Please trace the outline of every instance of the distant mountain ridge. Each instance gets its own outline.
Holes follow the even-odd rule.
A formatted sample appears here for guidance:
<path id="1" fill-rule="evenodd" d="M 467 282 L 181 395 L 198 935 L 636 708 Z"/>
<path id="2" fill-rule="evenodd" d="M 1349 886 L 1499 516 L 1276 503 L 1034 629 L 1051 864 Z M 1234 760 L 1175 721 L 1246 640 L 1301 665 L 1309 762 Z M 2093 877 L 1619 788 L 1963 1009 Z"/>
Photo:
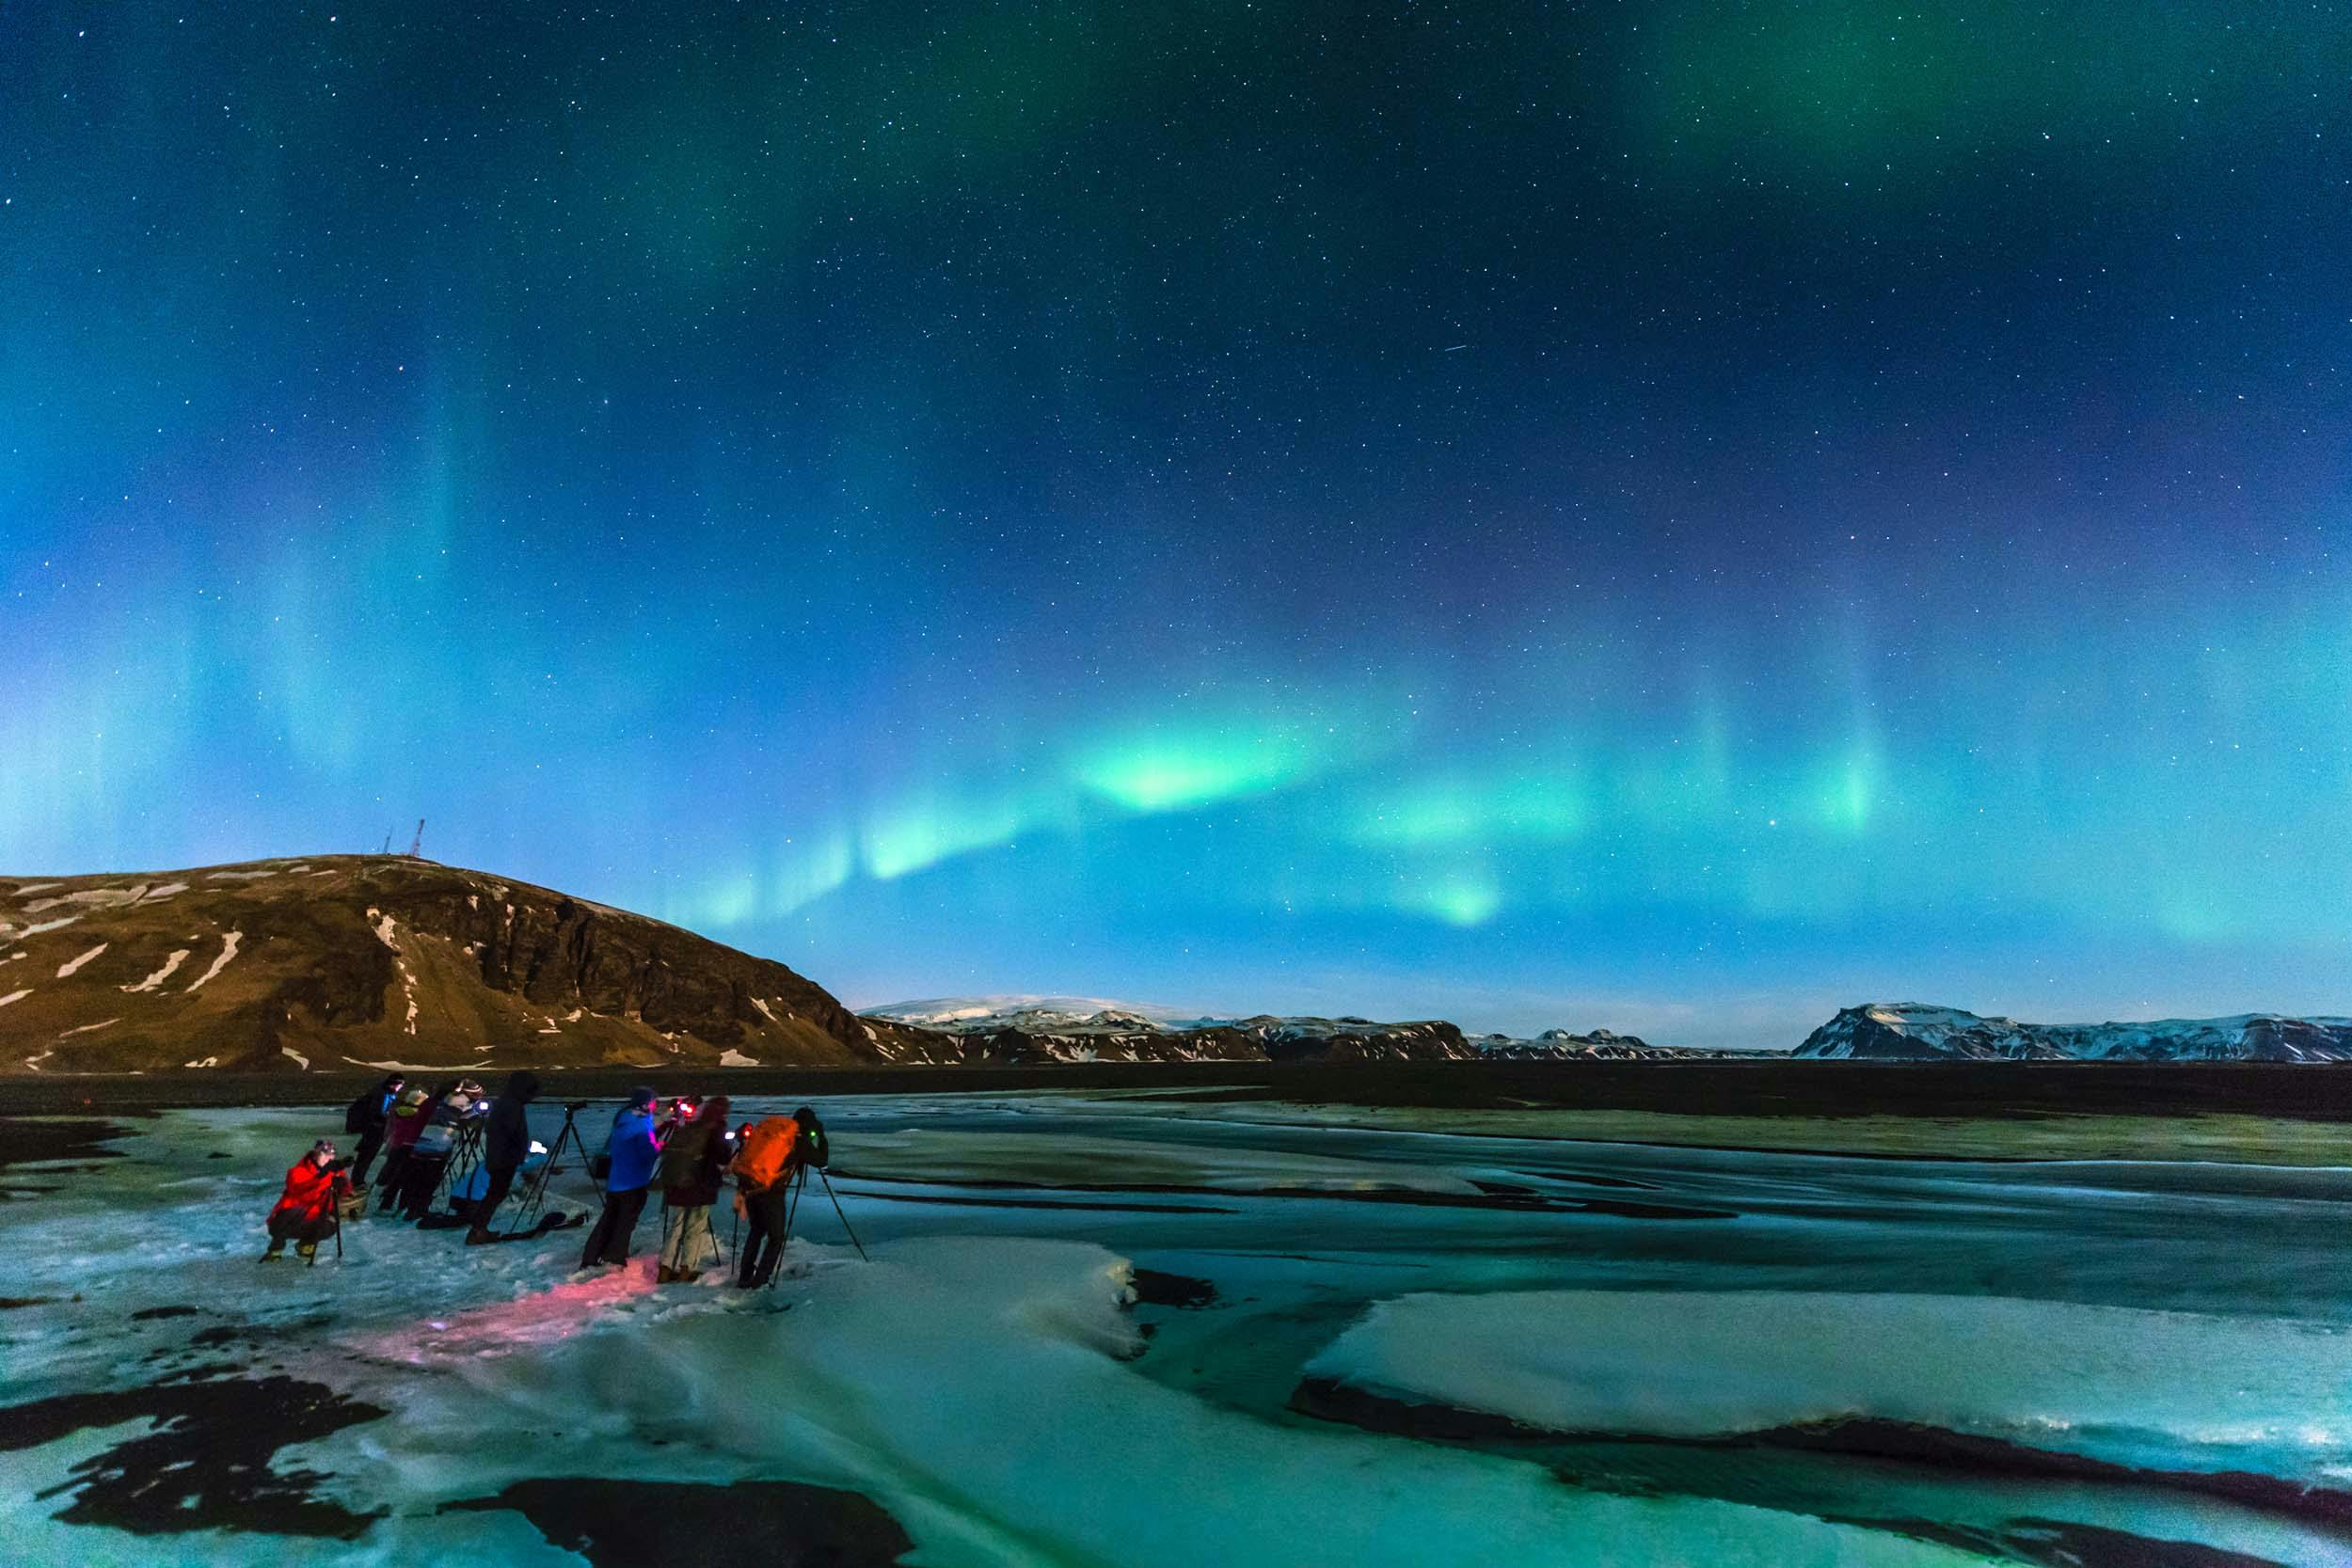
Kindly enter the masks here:
<path id="1" fill-rule="evenodd" d="M 1118 1062 L 1421 1062 L 1656 1060 L 1783 1054 L 1661 1047 L 1607 1030 L 1470 1036 L 1443 1019 L 1384 1022 L 1359 1017 L 1192 1017 L 1174 1009 L 1077 997 L 941 998 L 851 1012 L 819 985 L 789 969 L 659 921 L 513 879 L 399 855 L 270 860 L 175 871 L 52 878 L 0 877 L 0 1073 L 131 1073 L 217 1070 L 327 1071 L 398 1065 L 421 1069 L 618 1067 L 874 1067 Z M 2352 1062 L 2352 1020 L 2255 1013 L 2215 1019 L 2046 1026 L 1919 1003 L 1868 1003 L 1842 1009 L 1793 1053 L 1805 1060 Z"/>
<path id="2" fill-rule="evenodd" d="M 863 1010 L 861 1017 L 945 1031 L 963 1040 L 965 1060 L 1010 1062 L 1188 1061 L 1421 1061 L 1652 1059 L 1713 1053 L 1651 1046 L 1639 1038 L 1598 1028 L 1586 1036 L 1555 1029 L 1531 1040 L 1497 1035 L 1468 1037 L 1454 1024 L 1441 1020 L 1382 1022 L 1358 1017 L 1254 1015 L 1241 1018 L 1187 1017 L 1169 1009 L 1085 998 L 1001 996 L 900 1002 Z"/>
<path id="3" fill-rule="evenodd" d="M 1950 1060 L 2352 1062 L 2352 1019 L 2249 1014 L 2213 1019 L 2075 1024 L 2035 1024 L 1921 1003 L 1871 1003 L 1844 1008 L 1807 1037 L 1793 1053 L 1801 1059 Z"/>

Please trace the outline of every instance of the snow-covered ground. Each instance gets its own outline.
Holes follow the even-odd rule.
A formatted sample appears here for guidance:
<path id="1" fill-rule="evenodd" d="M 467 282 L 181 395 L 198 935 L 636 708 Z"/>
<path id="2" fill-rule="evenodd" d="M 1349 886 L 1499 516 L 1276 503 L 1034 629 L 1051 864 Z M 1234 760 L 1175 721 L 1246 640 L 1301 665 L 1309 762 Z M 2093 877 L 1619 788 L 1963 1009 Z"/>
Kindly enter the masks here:
<path id="1" fill-rule="evenodd" d="M 1930 1164 L 1539 1141 L 1322 1124 L 1295 1106 L 1280 1123 L 1168 1109 L 1135 1096 L 1052 1093 L 1015 1097 L 912 1096 L 830 1104 L 840 1203 L 871 1259 L 862 1261 L 818 1187 L 803 1203 L 788 1274 L 771 1293 L 652 1281 L 658 1204 L 626 1273 L 574 1275 L 580 1231 L 485 1249 L 374 1218 L 349 1227 L 341 1261 L 257 1266 L 262 1219 L 294 1155 L 341 1124 L 334 1111 L 173 1112 L 130 1129 L 107 1157 L 0 1168 L 0 1237 L 12 1262 L 1 1328 L 0 1527 L 9 1563 L 582 1562 L 513 1509 L 448 1510 L 538 1477 L 680 1483 L 798 1482 L 862 1495 L 898 1521 L 921 1564 L 1946 1564 L 1990 1561 L 2215 1564 L 2166 1541 L 2298 1565 L 2352 1561 L 2352 1535 L 2306 1510 L 2250 1508 L 2150 1481 L 2101 1482 L 1713 1444 L 1724 1435 L 1842 1415 L 1945 1427 L 2153 1470 L 2233 1468 L 2348 1490 L 2345 1264 L 2352 1171 L 2217 1165 Z M 224 1527 L 215 1483 L 137 1446 L 167 1431 L 140 1402 L 190 1378 L 312 1384 L 389 1414 L 332 1418 L 267 1459 L 288 1488 L 350 1522 L 351 1539 Z M 1432 1441 L 1302 1415 L 1293 1395 L 1310 1377 L 1597 1437 Z M 197 1529 L 56 1519 L 144 1463 Z M 118 1392 L 124 1402 L 28 1448 L 6 1435 L 44 1402 Z M 240 1433 L 286 1418 L 260 1397 Z M 558 1206 L 580 1207 L 577 1172 L 557 1177 Z"/>

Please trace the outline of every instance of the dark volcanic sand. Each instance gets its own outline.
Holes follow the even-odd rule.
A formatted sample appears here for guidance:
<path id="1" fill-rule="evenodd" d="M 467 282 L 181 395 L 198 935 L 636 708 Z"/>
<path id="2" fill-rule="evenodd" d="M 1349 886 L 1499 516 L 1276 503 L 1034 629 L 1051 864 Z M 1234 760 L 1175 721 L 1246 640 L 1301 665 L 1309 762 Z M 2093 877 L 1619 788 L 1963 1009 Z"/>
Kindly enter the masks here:
<path id="1" fill-rule="evenodd" d="M 123 1136 L 132 1130 L 100 1120 L 78 1117 L 70 1120 L 40 1121 L 0 1117 L 0 1168 L 22 1164 L 120 1158 L 122 1151 L 105 1147 L 106 1142 Z M 0 1102 L 5 1102 L 6 1089 L 0 1087 Z"/>
<path id="2" fill-rule="evenodd" d="M 1131 1280 L 1138 1303 L 1196 1310 L 1215 1305 L 1218 1292 L 1210 1280 L 1136 1266 L 1133 1271 Z"/>
<path id="3" fill-rule="evenodd" d="M 858 1494 L 797 1483 L 747 1481 L 725 1485 L 644 1482 L 597 1478 L 554 1478 L 517 1481 L 493 1497 L 447 1505 L 453 1510 L 513 1510 L 525 1515 L 553 1545 L 578 1552 L 599 1568 L 886 1568 L 914 1544 L 890 1513 Z"/>
<path id="4" fill-rule="evenodd" d="M 215 1528 L 353 1539 L 364 1531 L 374 1513 L 357 1513 L 312 1494 L 320 1474 L 273 1470 L 270 1460 L 281 1447 L 310 1441 L 387 1413 L 311 1383 L 272 1376 L 171 1382 L 121 1391 L 62 1396 L 0 1409 L 0 1449 L 32 1449 L 81 1430 L 149 1418 L 159 1423 L 153 1431 L 129 1438 L 74 1466 L 72 1479 L 57 1490 L 72 1495 L 56 1516 L 71 1523 L 101 1525 L 144 1535 Z"/>
<path id="5" fill-rule="evenodd" d="M 2031 1117 L 2054 1115 L 2172 1116 L 2238 1114 L 2319 1121 L 2352 1121 L 2352 1064 L 1883 1063 L 1722 1061 L 1295 1064 L 1235 1063 L 849 1069 L 542 1069 L 544 1105 L 570 1100 L 615 1101 L 640 1082 L 666 1093 L 723 1090 L 738 1097 L 814 1099 L 875 1094 L 1015 1093 L 1055 1088 L 1158 1092 L 1198 1102 L 1277 1101 L 1319 1104 L 1486 1109 L 1564 1108 L 1758 1117 Z M 12 1077 L 0 1082 L 0 1112 L 120 1116 L 164 1107 L 341 1104 L 381 1077 L 376 1072 L 227 1074 L 207 1072 L 113 1077 Z M 494 1089 L 503 1073 L 495 1068 L 477 1071 Z"/>
<path id="6" fill-rule="evenodd" d="M 92 1166 L 70 1165 L 62 1162 L 120 1159 L 122 1151 L 103 1146 L 131 1130 L 98 1119 L 38 1121 L 0 1116 L 0 1201 L 26 1199 L 57 1190 L 60 1181 Z M 42 1170 L 8 1173 L 9 1165 L 42 1164 Z"/>

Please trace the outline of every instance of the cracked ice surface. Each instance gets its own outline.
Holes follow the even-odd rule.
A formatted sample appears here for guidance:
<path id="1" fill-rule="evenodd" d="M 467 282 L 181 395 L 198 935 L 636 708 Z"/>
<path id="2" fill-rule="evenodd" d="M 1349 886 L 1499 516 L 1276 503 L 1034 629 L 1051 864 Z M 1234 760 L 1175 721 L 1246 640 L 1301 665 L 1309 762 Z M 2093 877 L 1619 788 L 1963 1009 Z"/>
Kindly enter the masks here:
<path id="1" fill-rule="evenodd" d="M 928 1563 L 1583 1563 L 1596 1538 L 1721 1564 L 1959 1564 L 1972 1557 L 1872 1531 L 1703 1499 L 1633 1499 L 1564 1487 L 1540 1466 L 1476 1453 L 1395 1443 L 1340 1428 L 1294 1429 L 1218 1407 L 1152 1381 L 1133 1361 L 1144 1343 L 1125 1306 L 1130 1265 L 1109 1248 L 1076 1240 L 947 1234 L 961 1217 L 933 1215 L 930 1234 L 898 1233 L 845 1195 L 872 1230 L 870 1264 L 844 1247 L 795 1239 L 793 1272 L 770 1294 L 652 1284 L 647 1225 L 629 1270 L 570 1276 L 578 1232 L 485 1249 L 374 1219 L 348 1227 L 342 1263 L 258 1269 L 259 1227 L 291 1155 L 335 1120 L 324 1110 L 166 1114 L 129 1160 L 105 1162 L 65 1191 L 6 1212 L 10 1250 L 36 1262 L 10 1288 L 32 1295 L 81 1292 L 82 1309 L 24 1308 L 6 1324 L 12 1400 L 135 1384 L 149 1373 L 131 1351 L 222 1322 L 258 1325 L 271 1363 L 401 1413 L 282 1452 L 277 1467 L 322 1469 L 347 1506 L 393 1508 L 354 1545 L 252 1534 L 133 1537 L 58 1524 L 32 1491 L 56 1481 L 104 1432 L 0 1457 L 0 1523 L 20 1560 L 139 1562 L 455 1562 L 482 1541 L 432 1511 L 530 1475 L 797 1480 L 865 1492 L 904 1523 Z M 578 1561 L 506 1528 L 500 1550 L 527 1564 Z M 1252 1481 L 1271 1488 L 1263 1505 L 1201 1507 Z M 196 1316 L 143 1323 L 134 1310 L 194 1306 Z"/>
<path id="2" fill-rule="evenodd" d="M 2317 1282 L 2310 1260 L 2334 1256 L 2308 1216 L 2352 1195 L 2352 1173 L 1948 1166 L 1367 1131 L 1186 1117 L 1113 1097 L 935 1095 L 832 1102 L 836 1189 L 873 1261 L 861 1262 L 814 1193 L 791 1248 L 792 1272 L 767 1296 L 651 1280 L 657 1204 L 629 1271 L 573 1276 L 579 1233 L 484 1249 L 374 1218 L 350 1226 L 340 1265 L 256 1267 L 262 1220 L 291 1158 L 318 1135 L 340 1136 L 341 1109 L 166 1113 L 56 1191 L 0 1207 L 12 1296 L 55 1299 L 0 1314 L 6 1402 L 144 1383 L 199 1330 L 248 1325 L 260 1338 L 244 1355 L 399 1412 L 279 1453 L 277 1469 L 327 1472 L 326 1492 L 355 1510 L 390 1509 L 352 1544 L 250 1534 L 114 1535 L 55 1522 L 66 1499 L 35 1497 L 115 1438 L 113 1429 L 0 1456 L 0 1539 L 31 1562 L 569 1563 L 513 1514 L 436 1514 L 526 1476 L 798 1481 L 862 1492 L 895 1515 L 927 1564 L 1786 1564 L 1848 1568 L 1989 1560 L 1886 1530 L 1823 1522 L 1857 1505 L 1804 1492 L 1785 1510 L 1675 1489 L 1630 1497 L 1564 1482 L 1545 1462 L 1301 1420 L 1282 1406 L 1299 1374 L 1402 1300 L 1435 1298 L 1468 1315 L 1494 1294 L 1618 1294 L 1615 1305 L 1706 1325 L 1710 1290 L 1781 1288 L 1841 1324 L 1862 1322 L 1836 1302 L 1869 1280 L 1937 1294 L 1996 1272 L 2206 1311 L 2226 1294 L 2254 1325 Z M 2101 1514 L 2179 1540 L 2207 1536 L 2278 1562 L 2329 1561 L 2295 1529 L 2139 1498 Z M 1915 1481 L 1874 1513 L 1969 1523 L 2087 1503 Z M 1986 1386 L 1987 1407 L 2062 1407 L 2074 1353 L 2095 1353 L 2104 1318 L 2092 1313 L 2029 1377 Z M 1209 1311 L 1123 1307 L 1132 1263 L 1214 1279 L 1221 1298 Z M 1980 1320 L 1872 1320 L 1921 1338 L 1919 1380 L 1964 1370 Z M 1692 1343 L 1708 1357 L 1789 1330 L 1752 1315 Z M 1443 1342 L 1391 1338 L 1392 1360 L 1411 1376 L 1445 1366 Z M 1549 1349 L 1522 1334 L 1491 1349 L 1499 1366 L 1540 1369 Z M 1613 1343 L 1614 1387 L 1648 1375 L 1639 1343 Z M 1475 1207 L 1504 1182 L 1553 1208 Z M 1683 1471 L 1764 1463 L 1667 1449 Z M 1650 1210 L 1577 1211 L 1570 1201 L 1631 1197 Z M 580 1207 L 576 1171 L 555 1179 L 556 1206 Z M 534 1136 L 552 1144 L 562 1110 L 533 1117 Z M 580 1117 L 593 1149 L 609 1105 Z M 142 1322 L 135 1311 L 188 1307 L 195 1315 Z"/>

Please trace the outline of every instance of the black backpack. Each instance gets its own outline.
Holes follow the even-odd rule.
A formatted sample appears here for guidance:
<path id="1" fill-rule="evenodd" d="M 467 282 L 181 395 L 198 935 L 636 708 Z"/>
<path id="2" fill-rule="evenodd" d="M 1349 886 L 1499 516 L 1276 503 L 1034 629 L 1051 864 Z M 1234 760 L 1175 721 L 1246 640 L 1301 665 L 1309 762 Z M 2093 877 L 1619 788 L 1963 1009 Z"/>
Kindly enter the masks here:
<path id="1" fill-rule="evenodd" d="M 364 1133 L 375 1120 L 374 1103 L 381 1096 L 381 1089 L 371 1088 L 357 1098 L 346 1110 L 345 1132 L 350 1134 Z"/>

